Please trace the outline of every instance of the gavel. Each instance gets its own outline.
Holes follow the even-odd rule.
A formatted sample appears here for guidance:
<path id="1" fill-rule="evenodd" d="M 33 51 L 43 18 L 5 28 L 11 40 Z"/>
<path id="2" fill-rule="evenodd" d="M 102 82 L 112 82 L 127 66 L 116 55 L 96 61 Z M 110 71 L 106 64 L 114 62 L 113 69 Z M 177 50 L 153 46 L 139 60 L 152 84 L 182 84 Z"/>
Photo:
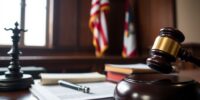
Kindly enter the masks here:
<path id="1" fill-rule="evenodd" d="M 147 65 L 153 69 L 157 71 L 163 73 L 167 73 L 165 74 L 156 73 L 144 74 L 133 74 L 126 77 L 121 81 L 118 83 L 115 89 L 114 96 L 115 100 L 200 100 L 198 91 L 197 86 L 197 82 L 190 78 L 175 74 L 166 74 L 172 72 L 173 72 L 173 70 L 172 63 L 176 61 L 178 59 L 188 61 L 196 64 L 200 67 L 200 61 L 198 58 L 194 57 L 190 51 L 185 48 L 183 48 L 181 44 L 185 39 L 183 33 L 176 29 L 169 27 L 165 27 L 160 30 L 159 34 L 156 38 L 154 43 L 150 51 L 150 56 L 147 60 Z"/>
<path id="2" fill-rule="evenodd" d="M 188 61 L 197 65 L 198 66 L 200 66 L 200 59 L 197 59 L 199 58 L 193 56 L 191 52 L 185 48 L 183 48 L 181 44 L 185 39 L 185 37 L 182 32 L 177 29 L 170 27 L 165 27 L 161 29 L 160 30 L 159 35 L 157 36 L 153 45 L 150 51 L 150 56 L 146 61 L 148 66 L 153 69 L 159 72 L 164 73 L 170 73 L 173 71 L 172 64 L 172 63 L 176 61 L 178 57 L 181 61 Z"/>

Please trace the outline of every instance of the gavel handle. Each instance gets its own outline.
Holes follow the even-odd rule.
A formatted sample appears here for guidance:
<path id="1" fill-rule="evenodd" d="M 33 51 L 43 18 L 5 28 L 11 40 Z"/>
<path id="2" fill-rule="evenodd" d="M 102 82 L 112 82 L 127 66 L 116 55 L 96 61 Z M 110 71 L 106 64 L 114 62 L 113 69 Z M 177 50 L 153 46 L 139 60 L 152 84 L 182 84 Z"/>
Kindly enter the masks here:
<path id="1" fill-rule="evenodd" d="M 180 56 L 181 60 L 189 61 L 190 62 L 196 64 L 199 68 L 200 66 L 200 59 L 196 57 L 193 56 L 191 52 L 183 48 L 181 48 L 180 52 Z"/>
<path id="2" fill-rule="evenodd" d="M 195 64 L 199 67 L 200 67 L 200 59 L 197 58 L 197 57 L 191 56 L 193 57 L 189 57 L 191 58 L 187 60 Z"/>

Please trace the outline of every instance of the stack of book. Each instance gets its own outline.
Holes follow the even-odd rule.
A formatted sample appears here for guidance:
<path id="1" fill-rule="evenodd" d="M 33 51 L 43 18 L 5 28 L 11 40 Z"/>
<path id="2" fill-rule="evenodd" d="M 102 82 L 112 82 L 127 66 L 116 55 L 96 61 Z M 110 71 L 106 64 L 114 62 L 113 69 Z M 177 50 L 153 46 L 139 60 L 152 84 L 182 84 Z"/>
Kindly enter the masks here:
<path id="1" fill-rule="evenodd" d="M 109 81 L 116 82 L 116 83 L 120 81 L 129 75 L 134 74 L 152 73 L 155 73 L 155 71 L 149 68 L 146 64 L 139 63 L 137 64 L 105 64 L 106 78 Z"/>

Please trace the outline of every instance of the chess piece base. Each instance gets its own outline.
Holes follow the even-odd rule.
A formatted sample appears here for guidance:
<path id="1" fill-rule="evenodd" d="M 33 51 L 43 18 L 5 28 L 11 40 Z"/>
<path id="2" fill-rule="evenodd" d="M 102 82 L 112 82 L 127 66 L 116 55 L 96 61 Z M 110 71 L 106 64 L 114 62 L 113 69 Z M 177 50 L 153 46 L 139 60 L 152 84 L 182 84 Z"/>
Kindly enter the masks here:
<path id="1" fill-rule="evenodd" d="M 1 75 L 0 78 L 0 91 L 14 91 L 18 90 L 27 89 L 31 86 L 32 83 L 33 85 L 33 80 L 32 76 L 27 74 L 22 74 L 24 75 L 20 78 L 8 78 L 4 75 Z"/>

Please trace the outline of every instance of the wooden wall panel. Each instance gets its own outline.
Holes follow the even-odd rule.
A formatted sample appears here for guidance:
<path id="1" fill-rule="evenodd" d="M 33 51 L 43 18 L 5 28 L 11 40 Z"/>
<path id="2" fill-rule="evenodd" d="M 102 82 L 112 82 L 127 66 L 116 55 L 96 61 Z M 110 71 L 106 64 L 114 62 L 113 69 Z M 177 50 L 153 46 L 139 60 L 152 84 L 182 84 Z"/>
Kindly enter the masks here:
<path id="1" fill-rule="evenodd" d="M 70 47 L 75 48 L 77 45 L 77 17 L 78 13 L 77 6 L 77 0 L 55 0 L 55 18 L 54 20 L 55 24 L 54 32 L 54 36 L 56 36 L 56 41 L 55 39 L 56 45 L 56 46 L 66 48 L 66 47 Z"/>
<path id="2" fill-rule="evenodd" d="M 175 26 L 174 11 L 174 0 L 137 0 L 137 12 L 138 24 L 139 34 L 138 32 L 139 38 L 139 47 L 142 54 L 146 54 L 152 46 L 157 35 L 158 35 L 160 28 L 165 27 L 173 27 Z"/>
<path id="3" fill-rule="evenodd" d="M 117 55 L 121 56 L 123 42 L 124 20 L 124 14 L 125 16 L 124 11 L 125 7 L 124 6 L 125 0 L 110 0 L 110 12 L 108 18 L 108 26 L 109 36 L 108 34 L 109 38 L 109 47 L 107 53 L 109 55 Z"/>
<path id="4" fill-rule="evenodd" d="M 94 50 L 92 43 L 92 33 L 89 29 L 89 24 L 90 12 L 91 4 L 91 0 L 79 0 L 78 7 L 79 5 L 79 13 L 78 17 L 79 15 L 78 24 L 78 31 L 79 37 L 78 35 L 79 41 L 79 46 L 82 48 L 93 48 Z"/>
<path id="5" fill-rule="evenodd" d="M 121 57 L 108 57 L 98 58 L 94 56 L 83 56 L 77 55 L 79 56 L 24 56 L 20 57 L 20 61 L 19 62 L 22 67 L 27 66 L 41 66 L 47 69 L 48 72 L 86 72 L 93 71 L 104 72 L 104 65 L 110 63 L 126 64 L 137 63 L 144 63 L 146 58 L 144 57 L 129 58 L 125 59 Z M 10 57 L 1 56 L 0 59 L 0 67 L 6 67 L 8 66 L 10 61 Z"/>

